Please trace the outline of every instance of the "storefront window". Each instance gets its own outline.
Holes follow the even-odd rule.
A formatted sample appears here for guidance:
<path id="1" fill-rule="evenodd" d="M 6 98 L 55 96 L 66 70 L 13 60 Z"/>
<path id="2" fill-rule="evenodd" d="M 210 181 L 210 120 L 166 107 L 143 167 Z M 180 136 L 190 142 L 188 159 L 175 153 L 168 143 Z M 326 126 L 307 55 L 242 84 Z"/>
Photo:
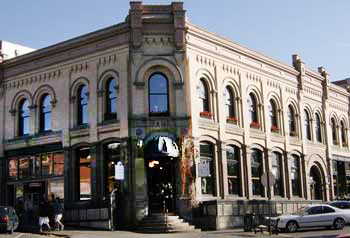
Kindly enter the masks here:
<path id="1" fill-rule="evenodd" d="M 49 154 L 44 154 L 41 156 L 42 170 L 42 175 L 44 176 L 48 176 L 52 175 L 53 169 L 53 159 L 52 161 L 53 154 L 51 153 L 47 153 Z"/>
<path id="2" fill-rule="evenodd" d="M 200 144 L 200 157 L 201 163 L 205 164 L 208 171 L 207 175 L 201 177 L 201 186 L 202 194 L 214 194 L 215 183 L 214 164 L 214 145 L 210 143 L 204 142 Z"/>
<path id="3" fill-rule="evenodd" d="M 19 178 L 22 179 L 29 178 L 31 174 L 30 171 L 31 173 L 30 166 L 30 162 L 28 157 L 24 158 L 19 159 Z"/>
<path id="4" fill-rule="evenodd" d="M 251 163 L 252 181 L 252 185 L 253 195 L 263 195 L 262 185 L 261 182 L 261 178 L 263 171 L 262 156 L 262 152 L 258 150 L 254 149 L 251 156 Z"/>
<path id="5" fill-rule="evenodd" d="M 236 146 L 228 146 L 227 149 L 226 153 L 227 163 L 228 185 L 229 194 L 240 195 L 240 149 Z"/>
<path id="6" fill-rule="evenodd" d="M 278 153 L 279 152 L 274 152 L 272 158 L 272 173 L 274 174 L 275 178 L 275 183 L 273 187 L 275 196 L 283 196 L 283 189 L 282 170 L 282 154 Z"/>
<path id="7" fill-rule="evenodd" d="M 60 199 L 64 199 L 64 180 L 62 179 L 58 180 L 52 180 L 48 182 L 48 193 L 51 198 L 51 194 L 54 194 L 55 197 L 59 197 Z"/>
<path id="8" fill-rule="evenodd" d="M 11 160 L 10 158 L 8 162 L 9 174 L 9 178 L 13 180 L 17 179 L 18 173 L 17 163 L 17 159 L 15 158 L 11 158 Z"/>
<path id="9" fill-rule="evenodd" d="M 301 196 L 300 179 L 300 168 L 299 157 L 294 155 L 291 161 L 291 176 L 292 188 L 292 192 L 293 196 Z"/>
<path id="10" fill-rule="evenodd" d="M 79 168 L 80 188 L 80 200 L 87 200 L 91 199 L 91 160 L 90 149 L 88 148 L 83 148 L 78 150 L 78 154 L 77 158 L 79 159 Z"/>
<path id="11" fill-rule="evenodd" d="M 107 180 L 107 184 L 108 188 L 107 195 L 111 193 L 113 189 L 115 189 L 117 186 L 117 181 L 115 178 L 115 166 L 120 159 L 120 143 L 116 142 L 115 143 L 111 143 L 106 145 L 105 148 L 105 158 L 107 158 L 107 175 L 108 173 Z"/>
<path id="12" fill-rule="evenodd" d="M 59 176 L 59 175 L 63 175 L 64 171 L 64 153 L 62 152 L 58 153 L 55 153 L 54 156 L 54 175 Z"/>
<path id="13" fill-rule="evenodd" d="M 35 159 L 35 177 L 41 177 L 41 159 L 40 155 L 36 155 L 38 156 L 32 157 L 32 159 Z"/>

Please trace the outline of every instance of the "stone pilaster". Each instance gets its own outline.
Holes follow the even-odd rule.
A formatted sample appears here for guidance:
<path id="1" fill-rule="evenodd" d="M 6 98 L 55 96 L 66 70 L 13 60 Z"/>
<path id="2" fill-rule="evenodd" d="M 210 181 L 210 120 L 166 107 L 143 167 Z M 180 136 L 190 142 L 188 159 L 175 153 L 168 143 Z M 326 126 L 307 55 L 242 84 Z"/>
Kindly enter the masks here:
<path id="1" fill-rule="evenodd" d="M 143 2 L 140 1 L 136 2 L 130 2 L 129 18 L 129 22 L 131 30 L 131 34 L 130 38 L 132 47 L 136 49 L 140 48 L 142 45 L 142 3 Z"/>
<path id="2" fill-rule="evenodd" d="M 72 157 L 73 159 L 72 153 L 73 153 L 71 148 L 67 147 L 64 147 L 64 203 L 67 204 L 71 204 L 73 201 L 73 196 L 74 192 L 73 187 L 73 174 Z"/>

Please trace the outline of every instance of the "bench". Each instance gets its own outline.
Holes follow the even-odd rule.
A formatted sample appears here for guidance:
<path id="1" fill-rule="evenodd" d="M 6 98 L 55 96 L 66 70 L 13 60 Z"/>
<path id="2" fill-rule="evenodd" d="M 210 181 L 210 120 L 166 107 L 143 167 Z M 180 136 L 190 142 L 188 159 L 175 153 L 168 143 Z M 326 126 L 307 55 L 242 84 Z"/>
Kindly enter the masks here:
<path id="1" fill-rule="evenodd" d="M 262 224 L 254 226 L 254 233 L 256 234 L 257 232 L 261 232 L 263 234 L 264 231 L 269 231 L 269 226 L 267 225 Z M 279 218 L 278 218 L 275 223 L 276 224 L 274 224 L 270 226 L 271 232 L 273 234 L 279 235 L 278 234 L 278 226 Z"/>

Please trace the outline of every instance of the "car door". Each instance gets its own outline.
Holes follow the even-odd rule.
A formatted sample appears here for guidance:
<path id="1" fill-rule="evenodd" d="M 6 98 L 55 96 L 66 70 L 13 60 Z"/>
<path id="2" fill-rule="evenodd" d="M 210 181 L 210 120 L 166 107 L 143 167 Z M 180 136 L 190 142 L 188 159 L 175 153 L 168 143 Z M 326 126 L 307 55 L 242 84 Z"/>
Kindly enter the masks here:
<path id="1" fill-rule="evenodd" d="M 322 219 L 323 211 L 322 206 L 315 206 L 310 208 L 309 208 L 304 215 L 300 217 L 300 227 L 310 227 L 323 226 L 323 217 Z"/>
<path id="2" fill-rule="evenodd" d="M 327 206 L 323 206 L 323 222 L 325 226 L 332 226 L 334 221 L 336 217 L 335 216 L 336 211 L 332 208 Z"/>

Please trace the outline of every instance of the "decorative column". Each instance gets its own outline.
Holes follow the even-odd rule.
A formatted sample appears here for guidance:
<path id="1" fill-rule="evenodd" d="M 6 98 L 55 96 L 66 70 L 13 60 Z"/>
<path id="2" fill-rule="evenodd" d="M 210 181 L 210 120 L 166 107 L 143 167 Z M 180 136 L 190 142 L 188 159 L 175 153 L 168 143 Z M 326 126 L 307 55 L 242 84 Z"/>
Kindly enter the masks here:
<path id="1" fill-rule="evenodd" d="M 64 204 L 67 205 L 71 204 L 74 200 L 74 196 L 73 195 L 77 192 L 74 190 L 73 173 L 73 168 L 72 164 L 73 162 L 72 157 L 73 159 L 72 153 L 73 153 L 70 147 L 64 147 Z"/>
<path id="2" fill-rule="evenodd" d="M 272 150 L 270 149 L 265 148 L 264 155 L 264 160 L 265 164 L 264 169 L 265 167 L 265 173 L 270 172 L 272 172 L 272 162 L 271 162 L 273 158 L 272 159 L 273 155 Z M 270 188 L 265 187 L 265 192 L 264 190 L 265 196 L 266 197 L 272 199 L 274 195 L 273 186 L 272 187 L 270 183 Z"/>
<path id="3" fill-rule="evenodd" d="M 222 141 L 221 141 L 218 147 L 219 155 L 219 159 L 221 158 L 221 161 L 218 161 L 218 164 L 222 166 L 219 167 L 221 168 L 219 172 L 220 184 L 221 191 L 220 195 L 222 199 L 224 199 L 229 195 L 228 186 L 228 176 L 227 167 L 226 148 L 226 143 Z"/>
<path id="4" fill-rule="evenodd" d="M 253 196 L 252 186 L 252 182 L 251 163 L 251 159 L 252 151 L 250 147 L 246 145 L 245 148 L 245 153 L 244 153 L 246 157 L 243 161 L 245 162 L 244 166 L 246 175 L 244 179 L 245 179 L 245 188 L 246 192 L 245 195 L 248 200 L 252 198 Z"/>
<path id="5" fill-rule="evenodd" d="M 284 193 L 285 197 L 291 200 L 293 196 L 292 191 L 291 178 L 290 174 L 291 176 L 290 163 L 291 165 L 290 159 L 291 161 L 292 157 L 290 153 L 285 151 L 284 155 L 284 159 L 283 160 L 284 164 L 285 182 L 285 189 Z"/>

